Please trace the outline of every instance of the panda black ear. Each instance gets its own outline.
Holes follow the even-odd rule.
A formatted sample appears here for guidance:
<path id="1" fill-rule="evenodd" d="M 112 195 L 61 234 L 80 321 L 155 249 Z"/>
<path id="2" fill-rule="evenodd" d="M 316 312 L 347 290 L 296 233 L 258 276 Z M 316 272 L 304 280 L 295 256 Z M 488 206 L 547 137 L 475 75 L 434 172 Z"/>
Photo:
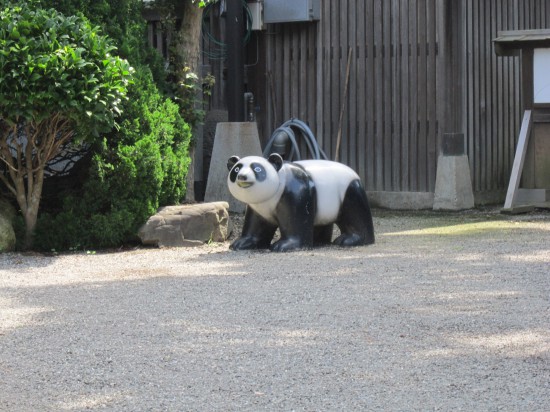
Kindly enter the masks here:
<path id="1" fill-rule="evenodd" d="M 233 156 L 228 159 L 227 166 L 228 170 L 231 170 L 234 166 L 240 159 L 238 156 Z"/>
<path id="2" fill-rule="evenodd" d="M 281 168 L 283 164 L 283 160 L 281 156 L 280 155 L 276 153 L 272 153 L 268 158 L 268 160 L 274 167 L 278 172 Z"/>

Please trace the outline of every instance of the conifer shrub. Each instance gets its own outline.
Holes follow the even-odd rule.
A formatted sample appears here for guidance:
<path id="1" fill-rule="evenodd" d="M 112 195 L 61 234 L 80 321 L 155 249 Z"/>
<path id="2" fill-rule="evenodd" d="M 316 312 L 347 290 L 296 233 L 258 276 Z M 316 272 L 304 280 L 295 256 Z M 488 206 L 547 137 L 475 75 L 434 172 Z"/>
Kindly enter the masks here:
<path id="1" fill-rule="evenodd" d="M 36 245 L 45 250 L 67 250 L 116 247 L 135 240 L 138 228 L 162 205 L 175 204 L 181 201 L 185 193 L 185 179 L 189 162 L 188 147 L 191 136 L 190 128 L 182 119 L 177 105 L 160 94 L 155 86 L 150 71 L 143 67 L 134 74 L 134 83 L 129 90 L 129 98 L 123 106 L 124 117 L 119 127 L 93 146 L 87 178 L 80 188 L 63 194 L 62 210 L 57 214 L 48 213 L 41 216 L 38 223 Z"/>

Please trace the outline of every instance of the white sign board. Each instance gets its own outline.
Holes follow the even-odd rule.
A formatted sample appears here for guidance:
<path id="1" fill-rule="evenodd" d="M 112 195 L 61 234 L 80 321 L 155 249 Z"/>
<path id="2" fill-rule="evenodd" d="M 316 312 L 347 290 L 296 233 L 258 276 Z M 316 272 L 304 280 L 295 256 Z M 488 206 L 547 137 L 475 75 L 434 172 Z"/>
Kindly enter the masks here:
<path id="1" fill-rule="evenodd" d="M 544 49 L 534 49 L 534 59 L 533 63 L 534 71 L 534 103 L 550 103 L 550 51 L 549 47 Z"/>

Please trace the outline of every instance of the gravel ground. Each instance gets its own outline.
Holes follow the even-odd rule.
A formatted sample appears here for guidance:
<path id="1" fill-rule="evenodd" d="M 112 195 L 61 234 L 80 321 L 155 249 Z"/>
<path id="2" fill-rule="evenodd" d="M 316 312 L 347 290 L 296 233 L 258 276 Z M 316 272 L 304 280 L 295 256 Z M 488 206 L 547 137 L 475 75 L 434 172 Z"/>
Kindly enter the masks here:
<path id="1" fill-rule="evenodd" d="M 493 210 L 450 214 L 375 211 L 376 245 L 346 249 L 330 247 L 284 254 L 228 251 L 228 243 L 189 249 L 138 249 L 115 253 L 77 253 L 65 255 L 0 254 L 0 411 L 379 411 L 550 411 L 550 212 L 544 211 L 518 216 L 504 216 Z"/>

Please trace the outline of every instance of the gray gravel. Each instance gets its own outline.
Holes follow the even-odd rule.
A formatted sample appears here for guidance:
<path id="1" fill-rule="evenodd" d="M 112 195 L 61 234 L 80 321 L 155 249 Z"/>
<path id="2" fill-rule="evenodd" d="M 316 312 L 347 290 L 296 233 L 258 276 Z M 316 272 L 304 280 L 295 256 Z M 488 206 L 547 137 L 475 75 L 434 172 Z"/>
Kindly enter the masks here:
<path id="1" fill-rule="evenodd" d="M 6 254 L 0 256 L 0 411 L 372 411 L 455 411 L 550 411 L 550 214 L 544 211 L 510 218 L 491 210 L 453 214 L 375 212 L 376 245 L 349 249 L 331 247 L 285 254 L 228 251 L 228 243 L 189 249 L 140 249 L 115 253 L 79 253 L 57 256 Z"/>

